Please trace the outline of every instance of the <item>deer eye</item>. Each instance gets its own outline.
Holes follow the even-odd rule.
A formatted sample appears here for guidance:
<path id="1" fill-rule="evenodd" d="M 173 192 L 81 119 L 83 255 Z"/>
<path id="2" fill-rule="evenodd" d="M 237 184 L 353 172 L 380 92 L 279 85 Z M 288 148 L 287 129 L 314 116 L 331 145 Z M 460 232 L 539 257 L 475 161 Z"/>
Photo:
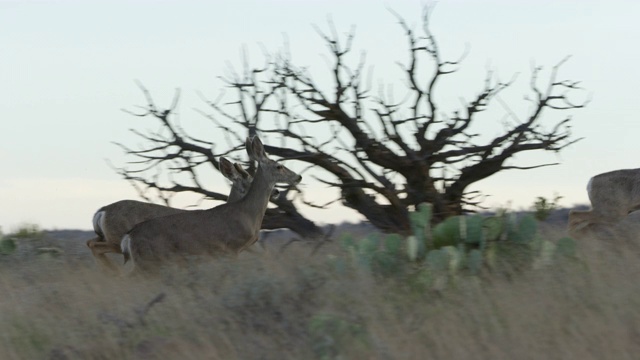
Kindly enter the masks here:
<path id="1" fill-rule="evenodd" d="M 283 170 L 284 166 L 283 168 L 283 165 L 278 164 L 276 168 L 279 170 Z"/>

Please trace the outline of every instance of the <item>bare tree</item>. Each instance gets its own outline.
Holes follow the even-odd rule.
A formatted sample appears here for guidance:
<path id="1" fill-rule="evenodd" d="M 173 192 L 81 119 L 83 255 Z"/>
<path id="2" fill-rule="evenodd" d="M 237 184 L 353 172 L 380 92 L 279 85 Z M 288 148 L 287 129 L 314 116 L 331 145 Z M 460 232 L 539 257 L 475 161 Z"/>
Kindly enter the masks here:
<path id="1" fill-rule="evenodd" d="M 192 191 L 214 199 L 224 199 L 222 195 L 206 190 L 198 179 L 197 170 L 202 165 L 217 166 L 216 156 L 234 156 L 247 135 L 259 134 L 269 140 L 265 150 L 272 155 L 305 163 L 313 176 L 322 183 L 339 190 L 340 197 L 332 200 L 356 210 L 377 227 L 385 231 L 405 233 L 409 230 L 408 210 L 424 201 L 433 204 L 435 221 L 474 210 L 480 203 L 480 194 L 468 191 L 469 186 L 503 170 L 514 169 L 532 169 L 556 164 L 547 163 L 528 166 L 508 165 L 507 161 L 519 153 L 535 150 L 558 152 L 577 141 L 570 134 L 570 116 L 559 117 L 547 128 L 541 124 L 543 112 L 559 113 L 584 107 L 588 101 L 572 102 L 569 97 L 580 89 L 578 81 L 558 80 L 558 72 L 565 59 L 552 68 L 547 82 L 540 86 L 542 67 L 534 67 L 531 76 L 528 112 L 518 117 L 503 103 L 507 117 L 502 117 L 503 132 L 493 139 L 485 140 L 471 129 L 481 112 L 500 99 L 498 95 L 513 84 L 513 80 L 502 82 L 490 71 L 474 98 L 463 104 L 462 108 L 449 114 L 439 108 L 435 98 L 439 82 L 457 70 L 461 60 L 447 61 L 442 59 L 437 42 L 429 28 L 430 8 L 426 7 L 419 36 L 398 16 L 399 23 L 408 41 L 409 59 L 401 68 L 406 77 L 408 97 L 398 103 L 383 94 L 372 96 L 363 78 L 365 63 L 362 56 L 354 67 L 347 64 L 352 52 L 353 31 L 343 39 L 331 28 L 330 35 L 319 31 L 331 54 L 330 76 L 334 86 L 329 90 L 323 89 L 305 68 L 294 65 L 286 51 L 268 59 L 262 68 L 252 68 L 245 62 L 242 75 L 233 73 L 223 79 L 233 92 L 233 101 L 224 102 L 224 95 L 213 101 L 206 101 L 213 113 L 205 114 L 225 135 L 226 150 L 214 153 L 216 144 L 187 135 L 171 118 L 175 104 L 167 110 L 157 110 L 146 90 L 148 103 L 146 115 L 152 115 L 162 123 L 162 130 L 154 134 L 135 133 L 153 145 L 139 150 L 125 149 L 142 167 L 133 170 L 119 169 L 124 177 L 144 186 L 169 192 Z M 302 235 L 319 234 L 317 226 L 300 214 L 292 198 L 283 196 L 265 217 L 264 228 L 288 227 Z M 170 171 L 190 175 L 191 186 L 174 182 L 169 186 L 162 186 L 155 177 L 141 176 L 147 169 L 171 162 Z M 305 206 L 325 207 L 329 204 L 310 204 L 299 191 L 294 193 Z"/>
<path id="2" fill-rule="evenodd" d="M 147 101 L 146 105 L 141 112 L 128 112 L 135 116 L 142 117 L 151 116 L 160 122 L 161 128 L 156 131 L 141 132 L 133 129 L 131 131 L 152 145 L 136 150 L 116 142 L 128 155 L 136 158 L 128 163 L 133 169 L 125 167 L 116 170 L 136 188 L 142 198 L 151 201 L 148 195 L 149 190 L 154 190 L 166 205 L 170 205 L 170 198 L 177 193 L 188 192 L 199 194 L 208 199 L 226 201 L 228 196 L 212 190 L 200 180 L 200 173 L 210 169 L 218 172 L 220 156 L 230 156 L 240 162 L 238 154 L 231 155 L 239 150 L 244 151 L 244 145 L 238 145 L 220 153 L 215 153 L 215 144 L 186 134 L 183 129 L 172 120 L 181 93 L 177 90 L 170 108 L 161 110 L 155 105 L 148 90 L 140 85 Z M 300 214 L 292 199 L 288 197 L 289 189 L 284 189 L 278 198 L 270 200 L 278 207 L 268 209 L 263 220 L 263 229 L 275 229 L 288 228 L 303 236 L 316 238 L 323 235 L 322 230 L 317 225 Z M 186 175 L 187 184 L 175 179 L 174 175 Z M 168 179 L 162 181 L 160 174 L 165 169 L 168 173 Z M 242 135 L 234 135 L 237 144 L 244 144 L 244 140 L 240 141 Z M 255 170 L 254 164 L 250 162 L 249 170 L 254 176 Z"/>

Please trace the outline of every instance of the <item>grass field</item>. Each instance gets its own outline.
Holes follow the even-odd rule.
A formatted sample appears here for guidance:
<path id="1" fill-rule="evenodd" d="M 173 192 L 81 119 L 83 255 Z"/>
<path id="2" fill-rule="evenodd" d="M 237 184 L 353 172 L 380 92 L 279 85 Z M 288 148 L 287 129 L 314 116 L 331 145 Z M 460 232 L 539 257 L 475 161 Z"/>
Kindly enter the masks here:
<path id="1" fill-rule="evenodd" d="M 351 255 L 336 243 L 328 244 L 312 257 L 308 245 L 295 243 L 284 251 L 260 251 L 245 253 L 236 259 L 224 258 L 179 269 L 166 268 L 158 278 L 107 277 L 92 262 L 74 261 L 67 255 L 51 258 L 30 258 L 24 261 L 0 262 L 0 359 L 638 359 L 640 352 L 640 266 L 637 253 L 595 241 L 584 241 L 579 244 L 579 260 L 556 263 L 534 270 L 516 272 L 486 273 L 479 276 L 457 276 L 438 286 L 420 284 L 409 271 L 390 277 L 379 277 L 351 260 Z"/>

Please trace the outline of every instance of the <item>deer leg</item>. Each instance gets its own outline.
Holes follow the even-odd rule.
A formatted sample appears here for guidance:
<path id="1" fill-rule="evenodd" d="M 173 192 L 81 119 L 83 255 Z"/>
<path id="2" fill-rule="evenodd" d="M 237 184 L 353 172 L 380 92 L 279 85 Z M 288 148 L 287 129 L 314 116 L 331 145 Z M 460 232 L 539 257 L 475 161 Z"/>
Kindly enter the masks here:
<path id="1" fill-rule="evenodd" d="M 109 243 L 104 241 L 100 236 L 95 238 L 87 241 L 87 245 L 90 249 L 94 257 L 103 268 L 105 268 L 114 273 L 118 273 L 119 271 L 117 267 L 111 262 L 105 254 L 108 253 L 122 253 L 120 247 L 116 244 Z"/>

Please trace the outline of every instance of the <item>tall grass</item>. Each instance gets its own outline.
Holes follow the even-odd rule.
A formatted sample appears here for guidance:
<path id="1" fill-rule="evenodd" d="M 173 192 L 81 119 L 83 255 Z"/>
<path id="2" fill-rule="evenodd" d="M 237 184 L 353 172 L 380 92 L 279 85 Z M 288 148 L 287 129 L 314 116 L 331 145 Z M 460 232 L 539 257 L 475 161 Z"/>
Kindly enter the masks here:
<path id="1" fill-rule="evenodd" d="M 640 349 L 640 266 L 637 253 L 616 250 L 600 242 L 581 242 L 579 260 L 516 273 L 458 277 L 443 288 L 423 287 L 408 275 L 380 278 L 351 260 L 350 255 L 337 245 L 328 245 L 312 257 L 304 245 L 292 245 L 283 252 L 271 251 L 245 253 L 236 259 L 224 258 L 179 269 L 167 268 L 156 278 L 113 278 L 99 272 L 98 268 L 60 257 L 56 259 L 32 259 L 25 263 L 5 263 L 0 269 L 0 359 L 437 359 L 637 359 Z"/>

